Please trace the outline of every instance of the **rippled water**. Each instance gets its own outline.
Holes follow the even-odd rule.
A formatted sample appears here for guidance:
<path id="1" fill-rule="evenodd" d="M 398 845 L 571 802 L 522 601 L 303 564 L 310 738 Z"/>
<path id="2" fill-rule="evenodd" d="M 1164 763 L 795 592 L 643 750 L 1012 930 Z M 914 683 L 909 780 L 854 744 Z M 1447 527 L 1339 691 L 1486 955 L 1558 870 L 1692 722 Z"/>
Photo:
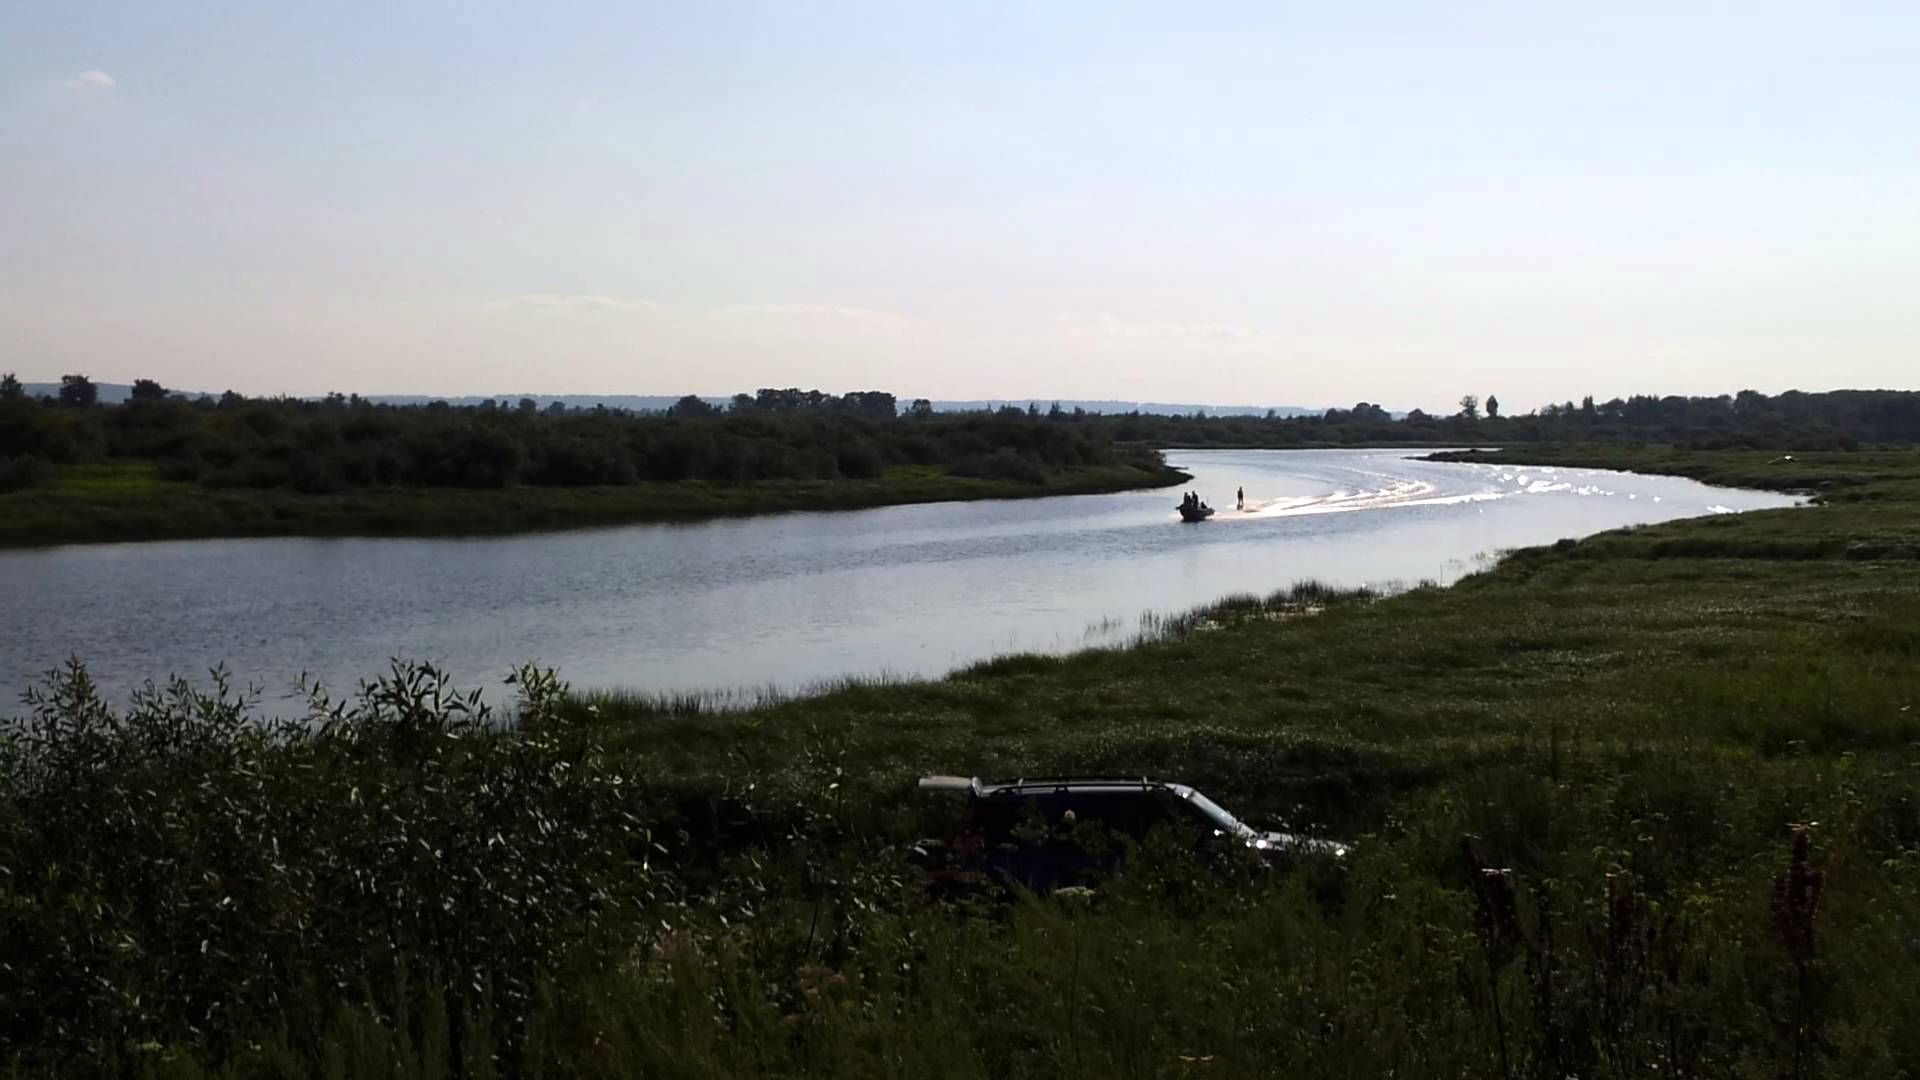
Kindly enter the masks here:
<path id="1" fill-rule="evenodd" d="M 0 553 L 0 685 L 14 691 L 73 653 L 114 693 L 174 672 L 198 676 L 218 662 L 278 699 L 303 671 L 346 689 L 396 655 L 443 661 L 469 685 L 495 684 L 514 663 L 532 658 L 558 666 L 574 684 L 672 691 L 803 686 L 846 674 L 936 674 L 1004 651 L 1077 649 L 1130 637 L 1144 611 L 1173 613 L 1237 592 L 1267 592 L 1307 578 L 1345 585 L 1451 581 L 1503 550 L 1640 522 L 1792 504 L 1792 498 L 1619 473 L 1419 462 L 1407 451 L 1170 452 L 1218 514 L 1204 524 L 1182 525 L 1175 511 L 1178 490 L 1016 501 L 960 503 L 477 539 L 269 539 L 84 546 Z M 1234 488 L 1246 488 L 1248 510 L 1234 510 Z"/>

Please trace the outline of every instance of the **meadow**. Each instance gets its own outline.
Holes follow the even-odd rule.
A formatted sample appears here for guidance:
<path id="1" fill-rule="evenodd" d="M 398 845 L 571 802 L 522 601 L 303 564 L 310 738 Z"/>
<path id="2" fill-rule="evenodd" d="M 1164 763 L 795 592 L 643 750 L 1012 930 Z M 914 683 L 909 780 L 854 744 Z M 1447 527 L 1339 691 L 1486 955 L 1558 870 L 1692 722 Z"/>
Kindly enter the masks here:
<path id="1" fill-rule="evenodd" d="M 1776 454 L 1543 446 L 1504 454 L 1509 461 L 1644 469 L 1818 494 L 1808 507 L 1667 523 L 1517 552 L 1457 584 L 1383 596 L 1304 586 L 1150 625 L 1132 648 L 989 661 L 935 682 L 855 683 L 745 709 L 635 694 L 575 695 L 537 668 L 515 674 L 522 697 L 509 726 L 430 669 L 403 665 L 344 701 L 317 697 L 310 722 L 264 729 L 236 696 L 167 686 L 125 708 L 98 703 L 77 666 L 49 685 L 8 733 L 0 781 L 0 1062 L 22 1076 L 86 1069 L 135 1075 L 1192 1076 L 1908 1076 L 1920 1056 L 1920 525 L 1920 451 Z M 911 790 L 925 771 L 991 776 L 1145 772 L 1191 782 L 1252 821 L 1351 840 L 1354 854 L 1258 875 L 1150 844 L 1117 879 L 1065 895 L 947 907 L 925 900 L 901 848 L 951 825 L 953 810 Z"/>

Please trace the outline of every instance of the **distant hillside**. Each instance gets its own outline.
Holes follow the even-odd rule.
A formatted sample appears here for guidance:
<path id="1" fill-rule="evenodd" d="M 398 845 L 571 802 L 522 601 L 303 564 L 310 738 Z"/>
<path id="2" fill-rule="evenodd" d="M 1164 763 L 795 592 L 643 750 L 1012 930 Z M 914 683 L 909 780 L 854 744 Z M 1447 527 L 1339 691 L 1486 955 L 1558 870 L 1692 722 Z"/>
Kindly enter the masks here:
<path id="1" fill-rule="evenodd" d="M 1111 400 L 1079 400 L 1040 398 L 1005 398 L 1001 399 L 932 400 L 935 411 L 943 412 L 992 410 L 1009 405 L 1024 409 L 1031 406 L 1045 412 L 1056 403 L 1067 412 L 1076 409 L 1098 414 L 1122 414 L 1134 412 L 1151 415 L 1191 416 L 1197 413 L 1208 416 L 1263 416 L 1270 412 L 1281 417 L 1321 414 L 1326 410 L 1287 405 L 1213 405 Z M 557 400 L 572 408 L 604 408 L 637 412 L 662 412 L 679 400 L 680 395 L 629 395 L 511 393 L 492 395 L 441 396 L 423 395 L 368 395 L 366 400 L 391 405 L 421 405 L 440 400 L 454 406 L 476 406 L 489 399 L 507 405 L 529 397 L 544 407 Z M 130 384 L 96 383 L 100 404 L 118 404 L 130 397 Z M 58 397 L 58 383 L 24 383 L 28 396 Z M 730 403 L 731 395 L 702 395 L 703 400 L 720 407 Z M 174 391 L 192 399 L 204 395 L 202 391 Z M 901 395 L 898 402 L 903 410 L 914 398 Z"/>

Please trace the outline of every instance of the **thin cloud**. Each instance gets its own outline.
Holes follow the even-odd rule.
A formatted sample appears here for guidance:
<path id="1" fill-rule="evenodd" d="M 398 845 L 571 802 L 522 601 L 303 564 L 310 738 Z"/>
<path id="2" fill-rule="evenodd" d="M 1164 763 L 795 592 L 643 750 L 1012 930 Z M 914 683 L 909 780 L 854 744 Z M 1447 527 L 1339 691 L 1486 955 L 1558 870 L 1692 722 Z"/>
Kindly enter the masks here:
<path id="1" fill-rule="evenodd" d="M 66 88 L 77 90 L 97 89 L 110 90 L 118 86 L 117 80 L 107 73 L 97 69 L 90 69 L 81 72 L 63 83 Z"/>
<path id="2" fill-rule="evenodd" d="M 565 314 L 619 311 L 650 311 L 657 306 L 651 301 L 635 298 L 625 298 L 601 294 L 523 294 L 505 298 L 498 302 L 498 306 L 506 309 L 551 314 Z"/>
<path id="3" fill-rule="evenodd" d="M 1059 322 L 1070 336 L 1194 341 L 1227 344 L 1241 344 L 1255 341 L 1262 337 L 1262 333 L 1253 327 L 1237 324 L 1166 322 L 1162 321 L 1144 322 L 1125 321 L 1109 314 L 1063 317 Z"/>
<path id="4" fill-rule="evenodd" d="M 899 315 L 874 309 L 824 305 L 738 305 L 720 309 L 722 314 L 753 317 L 795 318 L 867 322 L 880 322 L 903 325 L 909 321 Z"/>
<path id="5" fill-rule="evenodd" d="M 714 313 L 719 319 L 747 328 L 881 335 L 899 334 L 913 327 L 911 320 L 894 313 L 874 309 L 826 305 L 737 305 L 717 309 Z"/>

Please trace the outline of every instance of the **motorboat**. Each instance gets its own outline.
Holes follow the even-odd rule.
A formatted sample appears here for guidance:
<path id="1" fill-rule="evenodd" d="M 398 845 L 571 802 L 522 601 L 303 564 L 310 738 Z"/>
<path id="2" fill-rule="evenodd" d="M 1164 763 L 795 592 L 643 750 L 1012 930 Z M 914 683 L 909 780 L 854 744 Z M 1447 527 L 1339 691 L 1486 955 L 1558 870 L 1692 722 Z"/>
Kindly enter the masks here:
<path id="1" fill-rule="evenodd" d="M 1206 519 L 1214 514 L 1214 509 L 1202 502 L 1191 503 L 1183 502 L 1177 507 L 1183 521 L 1189 523 L 1196 523 Z"/>

